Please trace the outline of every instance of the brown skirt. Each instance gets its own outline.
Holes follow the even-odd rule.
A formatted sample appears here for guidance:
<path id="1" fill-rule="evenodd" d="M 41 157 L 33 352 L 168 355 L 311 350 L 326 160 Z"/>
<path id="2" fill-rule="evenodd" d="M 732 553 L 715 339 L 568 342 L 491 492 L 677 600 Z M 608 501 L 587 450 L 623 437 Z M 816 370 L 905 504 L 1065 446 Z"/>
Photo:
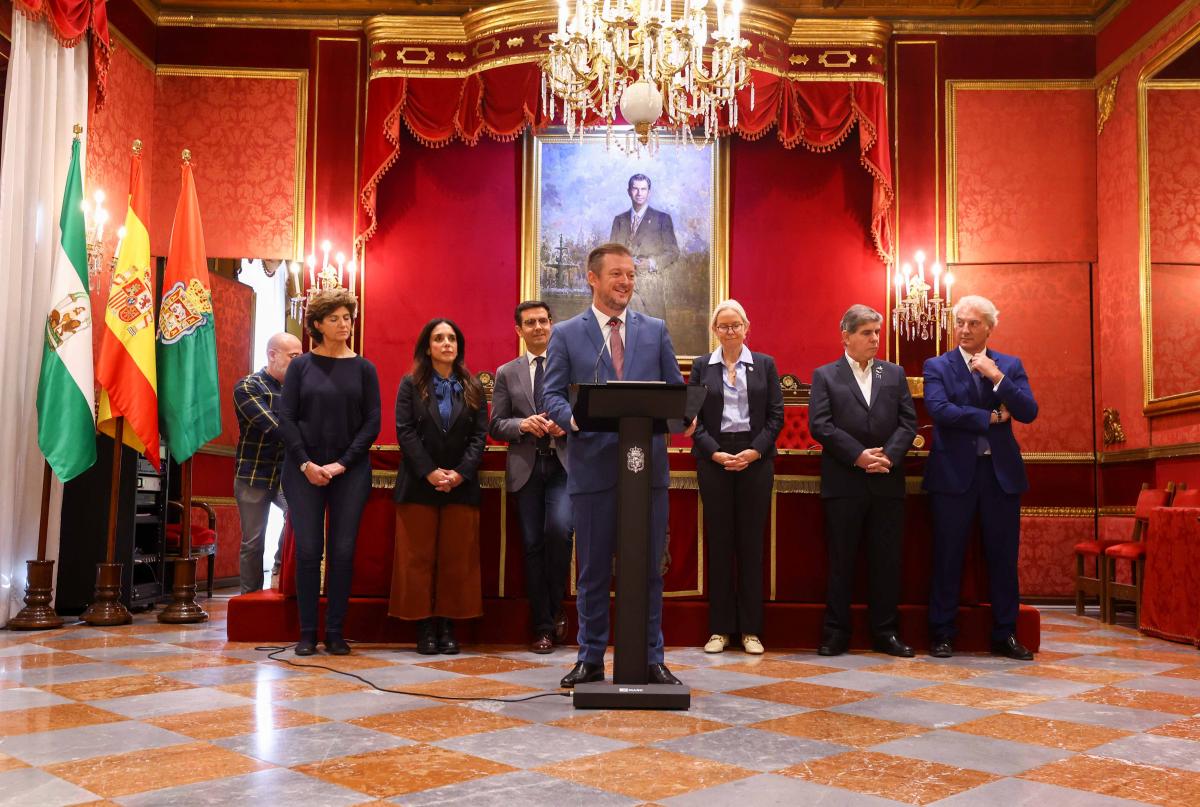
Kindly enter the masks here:
<path id="1" fill-rule="evenodd" d="M 466 505 L 445 505 L 440 507 L 416 504 L 397 504 L 395 554 L 388 614 L 396 618 L 414 620 L 437 616 L 462 619 L 482 616 L 482 606 L 479 537 L 479 507 Z"/>

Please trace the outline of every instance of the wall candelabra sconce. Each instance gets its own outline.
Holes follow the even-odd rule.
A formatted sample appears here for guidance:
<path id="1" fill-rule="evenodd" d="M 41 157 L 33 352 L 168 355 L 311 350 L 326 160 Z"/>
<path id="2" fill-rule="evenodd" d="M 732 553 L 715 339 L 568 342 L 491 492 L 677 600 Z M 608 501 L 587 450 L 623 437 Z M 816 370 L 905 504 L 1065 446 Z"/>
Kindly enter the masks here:
<path id="1" fill-rule="evenodd" d="M 344 253 L 340 251 L 333 252 L 331 241 L 325 239 L 321 245 L 321 259 L 311 253 L 306 260 L 306 272 L 302 272 L 301 265 L 298 261 L 291 264 L 289 282 L 289 316 L 298 321 L 302 321 L 308 304 L 314 295 L 325 290 L 341 288 L 354 292 L 358 266 L 352 257 L 348 262 Z M 305 286 L 305 276 L 308 282 Z"/>
<path id="2" fill-rule="evenodd" d="M 949 272 L 944 272 L 940 263 L 934 262 L 929 269 L 932 285 L 927 281 L 925 268 L 926 256 L 924 251 L 918 250 L 913 257 L 918 269 L 914 272 L 910 263 L 905 262 L 895 275 L 896 303 L 892 311 L 892 327 L 906 339 L 925 341 L 933 339 L 939 347 L 943 334 L 948 342 L 953 327 L 951 297 L 954 276 Z"/>

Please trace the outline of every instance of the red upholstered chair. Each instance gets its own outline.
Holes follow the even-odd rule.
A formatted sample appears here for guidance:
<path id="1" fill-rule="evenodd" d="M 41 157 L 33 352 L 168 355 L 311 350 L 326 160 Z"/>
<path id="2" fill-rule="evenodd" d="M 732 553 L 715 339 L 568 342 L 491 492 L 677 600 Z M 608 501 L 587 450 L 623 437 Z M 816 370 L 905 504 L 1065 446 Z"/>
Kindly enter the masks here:
<path id="1" fill-rule="evenodd" d="M 216 548 L 217 547 L 216 514 L 212 507 L 205 502 L 191 501 L 192 508 L 204 511 L 207 515 L 207 526 L 199 526 L 193 522 L 191 532 L 191 558 L 207 557 L 207 597 L 212 598 Z M 176 501 L 168 501 L 168 513 L 175 512 L 180 514 L 180 521 L 176 523 L 165 524 L 166 551 L 164 557 L 167 562 L 180 559 L 181 555 L 183 505 Z"/>
<path id="2" fill-rule="evenodd" d="M 1171 507 L 1181 507 L 1200 508 L 1200 488 L 1195 489 L 1185 489 L 1177 491 L 1171 503 Z"/>
<path id="3" fill-rule="evenodd" d="M 1170 506 L 1175 492 L 1175 483 L 1170 482 L 1164 490 L 1150 490 L 1145 488 L 1140 492 L 1134 515 L 1135 523 L 1132 541 L 1107 546 L 1100 557 L 1101 595 L 1101 615 L 1104 622 L 1115 623 L 1116 600 L 1133 601 L 1136 625 L 1140 624 L 1141 597 L 1144 572 L 1149 521 L 1152 508 Z M 1130 561 L 1131 583 L 1116 582 L 1116 565 L 1122 560 Z"/>
<path id="4" fill-rule="evenodd" d="M 1100 607 L 1102 621 L 1106 621 L 1103 579 L 1101 572 L 1104 553 L 1109 547 L 1126 542 L 1122 538 L 1100 538 L 1078 543 L 1074 546 L 1075 566 L 1075 581 L 1074 586 L 1076 615 L 1083 615 L 1085 611 L 1085 597 L 1095 596 Z M 1157 502 L 1162 491 L 1149 491 L 1149 483 L 1143 483 L 1138 501 L 1140 509 L 1142 497 L 1149 496 L 1148 501 Z M 1136 520 L 1132 540 L 1137 542 L 1145 523 Z M 1087 574 L 1091 570 L 1095 574 Z M 1089 561 L 1092 568 L 1088 569 Z"/>

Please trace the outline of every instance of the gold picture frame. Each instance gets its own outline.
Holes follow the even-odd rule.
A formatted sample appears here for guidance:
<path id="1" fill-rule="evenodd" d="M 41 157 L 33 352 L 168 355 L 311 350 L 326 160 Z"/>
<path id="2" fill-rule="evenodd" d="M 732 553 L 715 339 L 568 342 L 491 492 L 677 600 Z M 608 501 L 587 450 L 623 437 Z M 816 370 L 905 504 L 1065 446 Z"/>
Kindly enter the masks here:
<path id="1" fill-rule="evenodd" d="M 559 247 L 573 254 L 570 262 L 573 279 L 553 289 L 542 287 L 543 273 L 550 270 L 543 265 L 543 211 L 547 149 L 562 147 L 593 148 L 610 163 L 616 155 L 624 156 L 614 143 L 606 152 L 606 135 L 602 132 L 571 136 L 557 128 L 539 134 L 525 133 L 523 150 L 521 270 L 519 288 L 520 299 L 545 299 L 554 309 L 558 300 L 563 305 L 555 314 L 557 319 L 564 319 L 562 308 L 586 305 L 575 299 L 589 293 L 581 285 L 580 259 L 574 252 L 586 254 L 583 245 L 587 237 L 567 246 L 560 233 Z M 666 149 L 709 150 L 709 207 L 707 277 L 700 290 L 690 289 L 679 304 L 665 305 L 666 319 L 681 367 L 686 370 L 695 356 L 714 349 L 716 342 L 708 327 L 708 315 L 718 302 L 729 296 L 728 236 L 729 188 L 729 147 L 727 138 L 699 147 L 664 143 L 659 150 L 660 156 Z M 607 222 L 614 222 L 613 213 L 628 210 L 627 177 L 619 175 L 605 195 L 603 213 L 586 216 L 579 229 L 589 228 L 590 240 L 608 241 Z M 629 156 L 624 166 L 630 176 L 647 172 L 647 158 Z M 698 255 L 681 247 L 681 256 L 695 265 Z M 695 243 L 699 228 L 685 229 L 688 243 Z M 672 289 L 669 276 L 658 281 L 664 290 Z M 560 255 L 555 266 L 563 273 L 564 258 Z M 624 141 L 624 133 L 614 135 L 614 141 Z M 652 181 L 650 206 L 654 206 L 654 190 Z M 570 309 L 565 316 L 573 316 L 577 311 Z M 658 314 L 648 308 L 647 313 Z"/>

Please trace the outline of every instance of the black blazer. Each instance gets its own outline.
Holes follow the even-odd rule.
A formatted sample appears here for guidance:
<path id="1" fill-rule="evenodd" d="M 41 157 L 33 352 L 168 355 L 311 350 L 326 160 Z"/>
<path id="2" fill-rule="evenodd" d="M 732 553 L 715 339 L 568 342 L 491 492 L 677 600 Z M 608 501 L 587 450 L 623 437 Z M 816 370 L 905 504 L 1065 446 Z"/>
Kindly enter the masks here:
<path id="1" fill-rule="evenodd" d="M 486 402 L 479 410 L 470 410 L 458 395 L 453 402 L 450 429 L 443 430 L 435 396 L 431 392 L 428 401 L 420 400 L 411 375 L 406 375 L 399 386 L 396 402 L 396 432 L 403 454 L 403 462 L 398 469 L 394 498 L 397 503 L 410 503 L 437 506 L 452 504 L 480 505 L 478 472 L 486 440 L 488 422 Z M 438 492 L 424 477 L 438 467 L 457 471 L 465 478 L 461 484 L 447 493 Z"/>
<path id="2" fill-rule="evenodd" d="M 814 371 L 809 404 L 809 426 L 811 434 L 823 447 L 821 458 L 821 494 L 824 499 L 870 494 L 901 499 L 905 494 L 903 459 L 915 439 L 917 424 L 915 409 L 903 369 L 896 364 L 875 359 L 870 402 L 865 401 L 852 371 L 844 356 Z M 853 465 L 864 449 L 882 446 L 893 467 L 887 474 L 871 474 Z"/>
<path id="3" fill-rule="evenodd" d="M 752 352 L 753 362 L 746 372 L 750 421 L 751 446 L 765 459 L 773 458 L 776 453 L 775 442 L 784 424 L 784 408 L 782 391 L 774 359 L 767 354 Z M 707 386 L 706 397 L 699 413 L 696 429 L 693 434 L 693 455 L 708 460 L 720 449 L 717 440 L 721 427 L 721 421 L 724 405 L 722 378 L 725 368 L 723 363 L 709 364 L 710 354 L 694 358 L 689 383 Z"/>

